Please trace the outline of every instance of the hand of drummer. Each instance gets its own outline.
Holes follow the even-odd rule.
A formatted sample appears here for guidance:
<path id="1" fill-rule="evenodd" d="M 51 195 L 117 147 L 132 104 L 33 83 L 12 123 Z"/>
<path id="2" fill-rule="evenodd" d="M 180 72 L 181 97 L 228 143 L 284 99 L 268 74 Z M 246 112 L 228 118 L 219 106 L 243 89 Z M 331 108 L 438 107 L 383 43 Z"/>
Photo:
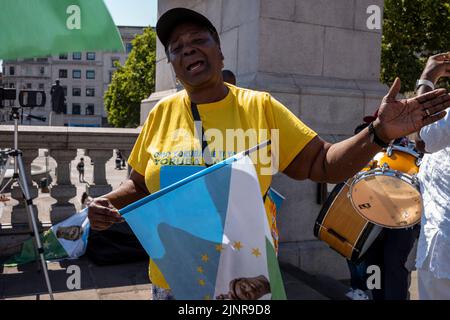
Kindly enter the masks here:
<path id="1" fill-rule="evenodd" d="M 423 127 L 442 119 L 447 114 L 444 110 L 450 106 L 450 96 L 445 89 L 438 89 L 410 99 L 397 100 L 396 97 L 400 91 L 401 86 L 400 79 L 396 78 L 388 94 L 384 97 L 381 105 L 378 111 L 378 117 L 374 122 L 374 126 L 377 134 L 381 139 L 387 143 L 393 140 L 413 133 L 418 131 Z"/>
<path id="2" fill-rule="evenodd" d="M 450 52 L 442 53 L 429 57 L 425 67 L 420 78 L 421 79 L 430 80 L 434 85 L 438 82 L 440 78 L 446 77 L 450 77 Z"/>
<path id="3" fill-rule="evenodd" d="M 110 228 L 113 224 L 117 223 L 121 223 L 125 221 L 123 217 L 119 213 L 119 212 L 111 203 L 107 198 L 96 198 L 91 201 L 88 206 L 88 216 L 90 223 L 90 227 L 94 230 L 102 231 Z"/>

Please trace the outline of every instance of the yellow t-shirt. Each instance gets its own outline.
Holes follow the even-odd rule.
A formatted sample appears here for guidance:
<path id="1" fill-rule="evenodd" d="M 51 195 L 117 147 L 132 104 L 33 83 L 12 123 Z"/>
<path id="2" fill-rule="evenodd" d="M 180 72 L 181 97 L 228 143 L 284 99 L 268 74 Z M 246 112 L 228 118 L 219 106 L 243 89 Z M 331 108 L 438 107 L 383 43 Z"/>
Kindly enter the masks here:
<path id="1" fill-rule="evenodd" d="M 258 175 L 262 196 L 267 192 L 272 180 L 272 174 L 284 171 L 300 151 L 315 137 L 316 133 L 306 126 L 283 105 L 267 93 L 245 89 L 226 84 L 230 88 L 227 95 L 222 101 L 197 105 L 208 146 L 214 163 L 218 162 L 267 140 L 271 139 L 271 146 L 251 155 Z M 145 177 L 145 182 L 150 194 L 160 190 L 160 170 L 162 166 L 187 165 L 204 165 L 199 138 L 201 133 L 196 134 L 190 101 L 187 92 L 183 90 L 159 102 L 150 113 L 135 144 L 128 161 L 132 168 Z M 154 263 L 150 260 L 150 278 L 153 284 L 162 288 L 168 288 L 165 279 Z M 277 233 L 273 207 L 267 200 L 265 206 L 273 236 L 277 239 Z"/>

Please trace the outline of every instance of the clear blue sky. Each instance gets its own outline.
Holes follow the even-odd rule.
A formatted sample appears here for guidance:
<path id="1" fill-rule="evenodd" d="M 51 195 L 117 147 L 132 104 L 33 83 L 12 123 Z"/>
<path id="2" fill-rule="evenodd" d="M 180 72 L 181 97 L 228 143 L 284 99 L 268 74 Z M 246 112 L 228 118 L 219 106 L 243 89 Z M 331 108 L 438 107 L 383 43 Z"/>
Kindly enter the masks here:
<path id="1" fill-rule="evenodd" d="M 157 17 L 157 0 L 104 0 L 111 14 L 116 25 L 137 26 L 155 26 Z"/>

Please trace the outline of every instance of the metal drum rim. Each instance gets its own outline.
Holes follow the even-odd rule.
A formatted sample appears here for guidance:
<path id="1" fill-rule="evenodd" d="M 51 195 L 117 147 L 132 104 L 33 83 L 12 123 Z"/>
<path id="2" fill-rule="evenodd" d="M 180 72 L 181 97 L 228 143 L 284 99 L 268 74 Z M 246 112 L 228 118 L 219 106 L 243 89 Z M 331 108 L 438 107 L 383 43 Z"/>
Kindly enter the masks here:
<path id="1" fill-rule="evenodd" d="M 414 186 L 420 191 L 419 183 L 418 182 L 414 175 L 410 175 L 404 172 L 398 170 L 388 169 L 376 168 L 371 170 L 359 172 L 355 177 L 355 178 L 351 184 L 349 190 L 350 195 L 354 186 L 364 178 L 372 176 L 378 176 L 383 175 L 398 178 L 407 182 Z"/>
<path id="2" fill-rule="evenodd" d="M 398 151 L 403 152 L 415 157 L 416 158 L 420 158 L 420 154 L 415 151 L 412 149 L 406 147 L 395 145 L 393 145 L 389 147 L 390 149 L 394 151 Z M 383 153 L 387 153 L 387 151 L 385 152 L 381 152 Z"/>
<path id="3" fill-rule="evenodd" d="M 421 195 L 418 181 L 412 176 L 403 172 L 397 170 L 376 168 L 371 170 L 359 172 L 355 177 L 355 178 L 350 185 L 347 195 L 349 199 L 351 204 L 356 212 L 362 217 L 371 223 L 384 228 L 393 229 L 405 229 L 410 228 L 418 224 L 421 220 L 420 218 L 415 222 L 411 224 L 404 226 L 394 226 L 386 225 L 370 220 L 359 211 L 353 200 L 352 193 L 353 195 L 353 187 L 365 177 L 385 175 L 398 178 L 406 182 L 411 182 L 410 184 L 415 187 L 419 194 Z M 423 207 L 423 201 L 420 196 L 421 202 L 421 207 Z M 423 208 L 421 213 L 420 215 L 421 217 L 423 213 Z M 399 177 L 398 172 L 400 175 Z"/>

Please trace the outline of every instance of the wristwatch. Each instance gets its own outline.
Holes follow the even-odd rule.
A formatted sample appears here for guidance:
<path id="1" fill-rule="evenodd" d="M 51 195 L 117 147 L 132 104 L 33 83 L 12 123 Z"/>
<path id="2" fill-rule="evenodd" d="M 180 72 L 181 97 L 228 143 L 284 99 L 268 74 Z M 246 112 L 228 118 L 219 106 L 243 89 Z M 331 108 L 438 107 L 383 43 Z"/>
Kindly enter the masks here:
<path id="1" fill-rule="evenodd" d="M 433 82 L 425 79 L 420 79 L 416 81 L 416 91 L 418 90 L 420 86 L 425 85 L 429 87 L 433 90 L 435 90 L 435 87 Z"/>
<path id="2" fill-rule="evenodd" d="M 387 148 L 390 144 L 391 143 L 387 143 L 380 139 L 378 135 L 376 133 L 375 129 L 373 125 L 373 122 L 371 122 L 368 127 L 370 137 L 370 141 L 375 144 L 383 148 Z"/>

